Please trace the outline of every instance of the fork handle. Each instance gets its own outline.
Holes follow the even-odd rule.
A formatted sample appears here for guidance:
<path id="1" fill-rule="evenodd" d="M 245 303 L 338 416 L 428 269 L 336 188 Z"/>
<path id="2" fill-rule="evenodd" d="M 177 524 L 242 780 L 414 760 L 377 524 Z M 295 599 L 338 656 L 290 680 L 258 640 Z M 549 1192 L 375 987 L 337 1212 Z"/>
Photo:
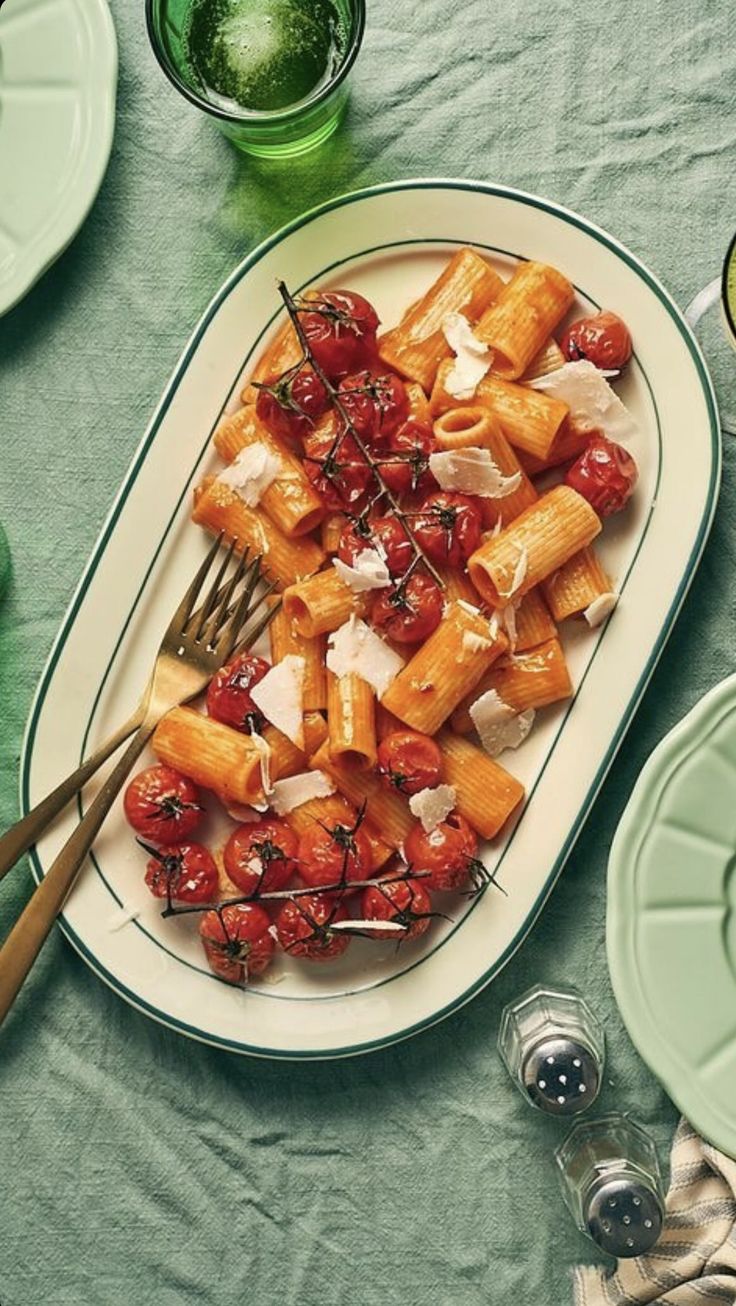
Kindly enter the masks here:
<path id="1" fill-rule="evenodd" d="M 140 707 L 133 716 L 101 745 L 90 757 L 0 838 L 0 879 L 14 866 L 19 859 L 37 840 L 50 823 L 107 759 L 141 724 L 143 713 Z"/>
<path id="2" fill-rule="evenodd" d="M 37 888 L 0 949 L 0 1023 L 2 1023 L 53 925 L 102 824 L 132 767 L 151 736 L 157 722 L 147 718 L 139 728 L 83 818 L 70 837 Z"/>

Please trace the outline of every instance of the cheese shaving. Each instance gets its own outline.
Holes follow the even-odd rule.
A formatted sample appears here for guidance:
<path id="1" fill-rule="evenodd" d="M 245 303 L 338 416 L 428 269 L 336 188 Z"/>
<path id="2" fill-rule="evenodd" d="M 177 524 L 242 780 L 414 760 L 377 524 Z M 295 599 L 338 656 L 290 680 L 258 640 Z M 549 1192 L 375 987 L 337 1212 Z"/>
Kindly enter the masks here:
<path id="1" fill-rule="evenodd" d="M 315 799 L 327 797 L 335 792 L 335 787 L 329 776 L 320 770 L 307 771 L 276 781 L 273 787 L 271 802 L 271 806 L 277 815 L 282 816 L 305 803 Z"/>
<path id="2" fill-rule="evenodd" d="M 371 920 L 359 918 L 351 920 L 333 921 L 330 925 L 330 930 L 341 932 L 348 932 L 358 930 L 369 933 L 376 932 L 387 932 L 404 934 L 407 930 L 407 926 L 398 921 L 382 920 Z"/>
<path id="3" fill-rule="evenodd" d="M 463 631 L 461 643 L 463 651 L 472 653 L 485 651 L 492 647 L 492 640 L 484 637 L 474 632 Z"/>
<path id="4" fill-rule="evenodd" d="M 326 661 L 327 668 L 339 677 L 350 674 L 356 674 L 373 688 L 379 700 L 383 696 L 404 665 L 403 659 L 380 638 L 364 621 L 353 614 L 346 623 L 330 635 Z"/>
<path id="5" fill-rule="evenodd" d="M 528 569 L 528 554 L 526 548 L 520 548 L 513 576 L 511 581 L 510 588 L 506 591 L 498 591 L 500 596 L 509 600 L 515 594 L 523 583 L 526 577 Z"/>
<path id="6" fill-rule="evenodd" d="M 517 472 L 508 477 L 504 475 L 493 459 L 488 449 L 472 446 L 437 452 L 429 455 L 429 469 L 443 490 L 459 491 L 487 498 L 502 498 L 514 492 L 521 484 L 521 473 Z"/>
<path id="7" fill-rule="evenodd" d="M 567 363 L 550 373 L 526 382 L 533 388 L 544 392 L 566 403 L 570 409 L 569 418 L 580 430 L 600 430 L 612 440 L 620 442 L 630 440 L 638 434 L 638 424 L 598 368 L 587 359 Z"/>
<path id="8" fill-rule="evenodd" d="M 256 507 L 281 470 L 281 460 L 264 444 L 257 442 L 242 449 L 231 464 L 219 474 L 218 481 L 232 489 L 247 506 Z"/>
<path id="9" fill-rule="evenodd" d="M 384 559 L 376 549 L 367 547 L 356 556 L 352 565 L 348 565 L 336 557 L 333 561 L 333 566 L 344 583 L 355 593 L 359 593 L 388 586 L 391 582 L 389 570 Z"/>
<path id="10" fill-rule="evenodd" d="M 288 654 L 267 673 L 250 691 L 252 700 L 269 722 L 282 732 L 297 748 L 304 749 L 303 711 L 303 686 L 305 670 L 305 659 L 299 655 Z"/>
<path id="11" fill-rule="evenodd" d="M 479 383 L 489 370 L 492 360 L 492 354 L 488 346 L 476 338 L 466 317 L 457 311 L 446 314 L 442 322 L 442 331 L 449 346 L 455 355 L 454 364 L 445 381 L 445 388 L 455 399 L 464 400 L 472 398 Z"/>
<path id="12" fill-rule="evenodd" d="M 517 748 L 527 737 L 532 727 L 535 717 L 535 709 L 529 709 L 519 714 L 515 714 L 512 708 L 503 701 L 494 688 L 483 693 L 469 708 L 469 714 L 485 751 L 494 758 L 508 748 Z"/>
<path id="13" fill-rule="evenodd" d="M 271 748 L 268 743 L 261 735 L 254 731 L 249 735 L 260 756 L 261 783 L 264 793 L 267 798 L 272 792 L 272 787 L 270 771 Z M 252 805 L 257 810 L 266 810 L 257 804 Z"/>
<path id="14" fill-rule="evenodd" d="M 441 784 L 433 788 L 426 788 L 413 795 L 409 799 L 409 806 L 412 813 L 421 823 L 425 832 L 429 833 L 435 829 L 456 806 L 456 791 L 453 786 L 446 784 Z"/>
<path id="15" fill-rule="evenodd" d="M 591 628 L 597 627 L 607 618 L 617 605 L 618 595 L 612 592 L 607 592 L 597 596 L 584 611 L 583 616 Z"/>

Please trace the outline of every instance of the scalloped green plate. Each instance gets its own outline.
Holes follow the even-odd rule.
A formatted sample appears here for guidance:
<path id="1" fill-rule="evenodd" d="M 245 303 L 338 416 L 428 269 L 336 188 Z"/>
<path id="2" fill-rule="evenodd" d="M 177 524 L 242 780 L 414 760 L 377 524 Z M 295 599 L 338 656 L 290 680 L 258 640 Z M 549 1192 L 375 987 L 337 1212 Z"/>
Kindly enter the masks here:
<path id="1" fill-rule="evenodd" d="M 609 863 L 607 939 L 609 965 L 616 998 L 634 1044 L 682 1112 L 709 1141 L 731 1156 L 736 1156 L 736 675 L 709 693 L 656 749 L 641 774 L 614 839 Z"/>
<path id="2" fill-rule="evenodd" d="M 117 47 L 113 23 L 105 0 L 5 0 L 0 9 L 0 315 L 13 307 L 66 248 L 83 223 L 96 196 L 106 170 L 113 138 L 117 76 Z"/>

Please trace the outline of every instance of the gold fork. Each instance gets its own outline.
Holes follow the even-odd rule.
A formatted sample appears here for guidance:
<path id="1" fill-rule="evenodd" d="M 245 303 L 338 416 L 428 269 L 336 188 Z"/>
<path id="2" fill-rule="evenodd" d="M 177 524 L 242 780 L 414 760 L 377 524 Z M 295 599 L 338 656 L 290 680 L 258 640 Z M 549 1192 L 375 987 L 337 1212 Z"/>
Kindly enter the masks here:
<path id="1" fill-rule="evenodd" d="M 194 607 L 220 547 L 222 535 L 216 541 L 189 586 L 164 635 L 142 703 L 142 714 L 132 739 L 86 813 L 54 861 L 0 949 L 0 1023 L 4 1019 L 45 940 L 108 813 L 127 776 L 163 716 L 170 710 L 196 696 L 237 649 L 250 646 L 267 626 L 277 609 L 273 606 L 243 640 L 240 633 L 273 586 L 253 602 L 254 591 L 261 577 L 260 556 L 249 562 L 245 552 L 229 578 L 225 579 L 236 544 L 231 544 L 197 612 Z M 117 733 L 117 745 L 127 736 Z"/>

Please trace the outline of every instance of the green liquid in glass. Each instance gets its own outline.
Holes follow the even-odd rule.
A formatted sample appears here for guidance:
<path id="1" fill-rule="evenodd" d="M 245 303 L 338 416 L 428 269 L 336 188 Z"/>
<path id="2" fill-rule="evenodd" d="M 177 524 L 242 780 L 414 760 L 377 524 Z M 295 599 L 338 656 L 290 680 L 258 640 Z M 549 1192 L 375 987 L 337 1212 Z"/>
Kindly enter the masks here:
<path id="1" fill-rule="evenodd" d="M 192 0 L 184 35 L 188 61 L 203 94 L 217 107 L 232 111 L 235 106 L 245 110 L 272 111 L 294 106 L 328 83 L 343 59 L 347 40 L 344 24 L 332 0 Z"/>

